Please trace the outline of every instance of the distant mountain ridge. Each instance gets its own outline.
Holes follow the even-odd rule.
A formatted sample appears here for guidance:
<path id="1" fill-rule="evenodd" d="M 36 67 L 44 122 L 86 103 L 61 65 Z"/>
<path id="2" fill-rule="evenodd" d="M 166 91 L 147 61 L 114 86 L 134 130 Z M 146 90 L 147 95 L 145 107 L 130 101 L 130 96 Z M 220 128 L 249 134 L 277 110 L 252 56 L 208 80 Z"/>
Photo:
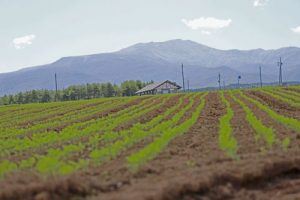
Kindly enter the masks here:
<path id="1" fill-rule="evenodd" d="M 70 85 L 97 82 L 107 82 L 118 83 L 130 79 L 147 81 L 151 80 L 160 81 L 167 79 L 181 83 L 180 67 L 182 62 L 184 66 L 186 79 L 189 80 L 191 88 L 196 88 L 212 86 L 216 86 L 218 73 L 221 73 L 222 77 L 226 84 L 235 83 L 238 75 L 242 76 L 241 82 L 245 83 L 258 82 L 258 68 L 261 64 L 263 71 L 263 80 L 266 82 L 273 82 L 278 80 L 278 69 L 277 62 L 280 56 L 283 58 L 283 77 L 284 81 L 300 81 L 300 48 L 294 47 L 289 47 L 273 50 L 253 49 L 255 50 L 220 50 L 203 45 L 197 43 L 189 40 L 181 40 L 177 39 L 164 42 L 160 42 L 140 43 L 120 50 L 115 52 L 81 56 L 67 57 L 62 58 L 50 64 L 27 68 L 13 72 L 0 74 L 0 95 L 18 93 L 16 92 L 37 89 L 54 89 L 54 73 L 58 73 L 58 83 L 60 88 L 66 87 Z"/>

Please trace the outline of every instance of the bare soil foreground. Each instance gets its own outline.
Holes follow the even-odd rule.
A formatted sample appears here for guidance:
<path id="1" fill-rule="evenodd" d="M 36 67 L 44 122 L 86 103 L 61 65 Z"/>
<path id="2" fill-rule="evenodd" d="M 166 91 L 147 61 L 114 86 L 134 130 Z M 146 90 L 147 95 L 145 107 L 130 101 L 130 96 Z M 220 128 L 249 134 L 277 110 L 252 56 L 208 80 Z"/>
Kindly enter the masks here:
<path id="1" fill-rule="evenodd" d="M 142 116 L 132 117 L 124 122 L 120 120 L 116 126 L 111 126 L 111 130 L 117 132 L 129 130 L 137 123 L 145 124 L 173 107 L 175 109 L 169 113 L 161 120 L 168 120 L 185 108 L 187 108 L 183 115 L 176 123 L 176 126 L 191 118 L 193 113 L 204 99 L 205 103 L 196 121 L 186 132 L 175 137 L 157 154 L 149 159 L 137 168 L 130 165 L 127 158 L 153 142 L 158 136 L 155 131 L 152 136 L 142 138 L 137 142 L 130 145 L 112 157 L 103 160 L 100 164 L 94 163 L 65 175 L 60 175 L 52 172 L 46 175 L 41 175 L 34 167 L 24 170 L 17 170 L 12 173 L 7 173 L 0 181 L 0 200 L 47 200 L 74 199 L 96 200 L 100 199 L 111 200 L 153 200 L 197 200 L 242 199 L 249 200 L 260 199 L 285 200 L 300 199 L 300 133 L 299 129 L 300 109 L 296 104 L 300 103 L 295 96 L 295 105 L 283 100 L 284 95 L 289 93 L 283 93 L 283 97 L 276 99 L 268 93 L 257 90 L 229 93 L 212 92 L 204 94 L 177 95 L 169 97 L 144 97 L 121 103 L 115 108 L 93 111 L 93 107 L 104 106 L 106 102 L 86 104 L 76 109 L 68 109 L 65 115 L 69 115 L 87 109 L 91 109 L 82 118 L 70 119 L 62 122 L 50 126 L 59 128 L 51 134 L 64 134 L 64 129 L 76 122 L 85 122 L 94 117 L 100 118 L 110 114 L 114 115 L 130 106 L 134 107 L 135 111 L 130 112 L 129 117 L 148 109 Z M 26 149 L 22 147 L 21 152 L 9 152 L 1 155 L 0 160 L 7 160 L 17 163 L 33 155 L 46 156 L 49 148 L 57 148 L 64 145 L 84 143 L 89 141 L 86 135 L 79 138 L 75 138 Z M 231 128 L 232 138 L 236 141 L 237 147 L 233 156 L 220 147 L 220 120 L 229 111 L 222 99 L 222 95 L 229 104 L 233 114 L 229 124 Z M 49 123 L 57 117 L 63 117 L 63 112 L 59 115 L 50 112 L 57 107 L 48 108 L 49 114 L 33 118 L 27 123 L 21 123 L 22 127 L 29 125 L 23 134 L 30 136 L 43 133 L 48 130 L 46 126 L 41 129 L 29 128 L 39 122 Z M 236 99 L 240 100 L 264 126 L 273 130 L 273 141 L 271 146 L 264 131 L 257 130 L 258 125 L 253 124 L 245 108 Z M 67 158 L 76 162 L 80 159 L 89 159 L 91 147 L 87 145 Z M 286 125 L 283 120 L 275 117 L 260 107 L 250 99 L 268 108 L 280 116 L 291 120 Z M 116 138 L 107 142 L 101 140 L 96 148 L 115 143 Z M 8 126 L 10 122 L 4 121 L 1 126 Z M 81 130 L 89 124 L 84 124 L 78 128 Z M 13 140 L 21 136 L 14 134 Z M 300 93 L 296 88 L 291 92 Z M 101 134 L 101 130 L 92 134 Z M 140 105 L 141 110 L 135 105 Z"/>

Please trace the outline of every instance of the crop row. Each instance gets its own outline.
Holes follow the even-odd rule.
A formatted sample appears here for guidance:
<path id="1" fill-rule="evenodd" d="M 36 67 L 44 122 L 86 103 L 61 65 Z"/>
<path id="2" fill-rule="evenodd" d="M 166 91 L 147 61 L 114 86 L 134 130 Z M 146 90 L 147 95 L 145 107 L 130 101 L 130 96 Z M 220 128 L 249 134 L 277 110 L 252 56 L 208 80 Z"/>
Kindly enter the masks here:
<path id="1" fill-rule="evenodd" d="M 234 115 L 234 112 L 230 104 L 226 98 L 225 99 L 224 93 L 222 90 L 220 93 L 222 103 L 224 104 L 226 108 L 226 112 L 225 115 L 222 116 L 219 121 L 219 135 L 218 140 L 220 148 L 227 153 L 230 157 L 234 158 L 236 157 L 237 147 L 238 149 L 237 141 L 233 135 L 233 131 L 231 125 L 231 121 Z"/>
<path id="2" fill-rule="evenodd" d="M 275 111 L 274 111 L 270 108 L 259 101 L 252 98 L 244 94 L 243 92 L 239 91 L 239 95 L 243 98 L 247 100 L 252 103 L 260 109 L 265 112 L 273 119 L 284 125 L 285 125 L 297 131 L 300 131 L 300 121 L 296 119 L 285 116 L 279 114 Z"/>
<path id="3" fill-rule="evenodd" d="M 170 121 L 170 126 L 164 126 L 164 124 L 159 125 L 163 127 L 161 127 L 157 128 L 162 131 L 161 132 L 157 138 L 151 143 L 147 145 L 143 148 L 137 152 L 134 153 L 128 156 L 127 159 L 129 166 L 133 168 L 134 169 L 136 169 L 142 165 L 146 162 L 152 159 L 164 149 L 174 138 L 187 132 L 197 121 L 201 113 L 201 112 L 205 105 L 205 96 L 208 94 L 204 94 L 201 99 L 200 103 L 193 112 L 191 117 L 180 124 L 176 126 L 174 126 L 180 119 L 189 108 L 190 110 L 190 105 L 183 109 L 173 117 Z M 191 105 L 193 104 L 192 102 Z"/>
<path id="4" fill-rule="evenodd" d="M 295 107 L 300 107 L 300 103 L 299 98 L 297 101 L 297 97 L 292 95 L 284 94 L 284 93 L 273 90 L 269 90 L 265 89 L 266 90 L 260 90 L 261 92 L 266 94 L 272 97 L 273 98 L 277 99 L 281 101 L 291 105 Z"/>
<path id="5" fill-rule="evenodd" d="M 239 90 L 237 91 L 230 91 L 226 92 L 231 99 L 238 104 L 242 108 L 245 113 L 245 119 L 253 129 L 255 132 L 255 141 L 257 142 L 260 140 L 264 141 L 270 150 L 275 143 L 282 147 L 283 150 L 286 150 L 290 143 L 290 138 L 288 135 L 281 140 L 275 136 L 276 131 L 271 127 L 266 126 L 253 111 L 249 107 L 246 102 L 250 103 L 257 107 L 268 115 L 275 120 L 284 125 L 297 131 L 299 131 L 299 127 L 300 123 L 297 119 L 291 118 L 281 115 L 274 111 L 266 105 L 246 95 Z M 219 92 L 221 100 L 226 109 L 226 113 L 219 119 L 219 129 L 218 140 L 220 149 L 226 152 L 226 154 L 232 158 L 238 158 L 237 152 L 238 146 L 238 142 L 234 135 L 234 131 L 231 126 L 232 124 L 231 120 L 235 114 L 229 102 L 225 97 L 225 92 Z"/>
<path id="6" fill-rule="evenodd" d="M 4 140 L 0 140 L 0 149 L 2 153 L 1 155 L 8 154 L 12 151 L 17 152 L 23 151 L 27 149 L 37 148 L 44 145 L 54 143 L 65 141 L 84 136 L 102 130 L 106 128 L 112 124 L 114 124 L 114 121 L 118 121 L 119 118 L 115 117 L 111 119 L 109 115 L 105 118 L 101 118 L 92 121 L 94 122 L 87 127 L 83 129 L 78 129 L 84 124 L 88 122 L 76 123 L 72 124 L 74 125 L 69 126 L 62 130 L 59 134 L 54 131 L 50 132 L 45 132 L 37 134 L 33 134 L 31 137 L 17 138 L 13 138 Z M 112 107 L 116 105 L 114 104 L 112 105 L 106 106 L 105 110 Z M 128 111 L 132 110 L 129 107 L 127 110 Z M 161 105 L 157 104 L 153 107 Z M 136 113 L 140 113 L 137 110 Z M 154 108 L 149 108 L 152 109 Z"/>
<path id="7" fill-rule="evenodd" d="M 65 160 L 74 153 L 83 150 L 84 145 L 85 150 L 88 146 L 94 145 L 100 141 L 97 137 L 97 142 L 95 142 L 95 136 L 94 139 L 90 138 L 88 142 L 83 145 L 80 143 L 75 146 L 79 147 L 83 147 L 81 148 L 75 148 L 74 144 L 69 145 L 65 145 L 61 148 L 55 149 L 50 149 L 45 156 L 41 156 L 37 155 L 21 161 L 17 165 L 19 169 L 25 166 L 28 168 L 35 166 L 38 171 L 42 173 L 51 173 L 55 171 L 64 174 L 85 166 L 88 162 L 88 160 L 83 160 L 81 159 L 76 161 Z M 167 110 L 164 114 L 165 115 L 169 114 L 179 108 L 183 101 L 183 96 L 180 99 L 180 105 L 176 104 L 172 107 Z M 110 132 L 113 127 L 111 127 L 105 131 L 104 129 L 100 130 L 105 132 L 99 135 L 118 135 L 118 133 Z M 115 140 L 124 140 L 124 134 L 121 133 L 126 130 L 119 132 L 119 139 L 115 138 Z M 160 122 L 157 120 L 151 120 L 150 123 L 154 124 L 153 121 Z M 10 163 L 13 170 L 14 163 Z M 1 163 L 7 165 L 7 161 Z M 107 138 L 103 137 L 101 138 L 106 140 L 107 142 Z M 138 111 L 139 116 L 142 114 Z M 53 164 L 46 165 L 50 162 Z M 157 117 L 161 118 L 161 114 Z M 157 109 L 158 105 L 155 105 Z M 132 127 L 131 130 L 135 130 Z M 115 143 L 116 141 L 112 142 Z M 153 118 L 156 119 L 158 118 Z"/>
<path id="8" fill-rule="evenodd" d="M 198 120 L 206 103 L 206 93 L 190 93 L 188 94 L 178 94 L 142 97 L 106 99 L 78 102 L 59 103 L 28 105 L 24 105 L 8 107 L 0 111 L 3 115 L 0 119 L 0 177 L 10 172 L 25 170 L 34 170 L 42 174 L 60 174 L 64 175 L 93 165 L 97 166 L 118 156 L 123 155 L 129 167 L 137 169 L 161 153 L 173 139 L 187 132 Z M 257 100 L 247 93 L 239 91 L 222 92 L 218 94 L 225 109 L 225 114 L 219 118 L 218 143 L 223 151 L 232 158 L 237 158 L 238 144 L 232 124 L 232 120 L 236 113 L 234 111 L 230 102 L 234 102 L 240 106 L 245 113 L 245 119 L 254 130 L 256 141 L 263 141 L 270 149 L 276 142 L 285 148 L 290 144 L 290 137 L 284 137 L 281 142 L 277 137 L 275 129 L 265 124 L 251 107 L 256 107 L 274 120 L 293 130 L 300 131 L 300 120 L 285 116 L 272 109 L 262 101 Z M 258 91 L 265 94 L 295 106 L 299 103 L 297 99 L 296 90 L 275 92 L 271 89 L 259 89 Z M 139 147 L 141 142 L 146 145 Z M 228 98 L 234 100 L 229 102 Z M 19 117 L 14 115 L 20 113 Z"/>

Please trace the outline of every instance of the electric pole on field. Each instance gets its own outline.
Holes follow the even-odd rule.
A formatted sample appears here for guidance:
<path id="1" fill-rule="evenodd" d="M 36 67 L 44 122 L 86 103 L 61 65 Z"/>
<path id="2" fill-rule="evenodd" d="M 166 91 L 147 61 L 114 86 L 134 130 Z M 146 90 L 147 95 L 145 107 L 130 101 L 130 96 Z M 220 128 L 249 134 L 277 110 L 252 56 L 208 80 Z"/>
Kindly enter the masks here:
<path id="1" fill-rule="evenodd" d="M 259 66 L 259 70 L 260 80 L 260 86 L 262 89 L 262 79 L 261 66 Z"/>
<path id="2" fill-rule="evenodd" d="M 240 88 L 240 83 L 241 75 L 239 75 L 238 78 L 238 88 Z"/>
<path id="3" fill-rule="evenodd" d="M 188 93 L 190 89 L 189 86 L 189 80 L 187 80 L 187 89 Z"/>
<path id="4" fill-rule="evenodd" d="M 282 86 L 282 66 L 283 64 L 280 56 L 280 61 L 278 62 L 279 70 L 279 86 Z"/>
<path id="5" fill-rule="evenodd" d="M 57 76 L 55 72 L 55 101 L 57 101 L 58 93 L 57 79 Z"/>
<path id="6" fill-rule="evenodd" d="M 221 90 L 221 74 L 219 72 L 218 77 L 219 90 Z"/>
<path id="7" fill-rule="evenodd" d="M 223 79 L 223 88 L 226 89 L 225 79 L 224 81 Z"/>
<path id="8" fill-rule="evenodd" d="M 185 83 L 184 76 L 183 63 L 181 67 L 182 69 L 182 74 L 183 88 L 184 93 L 185 91 Z"/>

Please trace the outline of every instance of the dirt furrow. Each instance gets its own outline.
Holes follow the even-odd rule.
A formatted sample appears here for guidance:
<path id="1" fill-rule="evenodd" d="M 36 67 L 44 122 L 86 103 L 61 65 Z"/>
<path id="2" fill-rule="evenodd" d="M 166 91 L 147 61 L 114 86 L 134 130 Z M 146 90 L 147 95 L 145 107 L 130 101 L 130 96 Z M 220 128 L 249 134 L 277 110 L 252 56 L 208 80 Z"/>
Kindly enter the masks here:
<path id="1" fill-rule="evenodd" d="M 19 124 L 18 125 L 19 128 L 27 128 L 31 127 L 36 124 L 38 123 L 41 124 L 53 119 L 56 117 L 63 117 L 67 115 L 68 114 L 72 114 L 72 113 L 80 111 L 86 109 L 98 106 L 107 102 L 103 101 L 101 102 L 99 102 L 90 104 L 86 104 L 76 108 L 75 109 L 73 108 L 66 110 L 64 110 L 61 112 L 58 111 L 58 112 L 48 115 L 39 117 L 39 118 L 33 120 L 29 120 L 25 122 L 23 122 Z M 57 120 L 59 119 L 54 119 Z"/>
<path id="2" fill-rule="evenodd" d="M 113 192 L 107 193 L 100 193 L 95 197 L 91 197 L 91 199 L 96 199 L 100 198 L 109 199 L 145 199 L 155 194 L 156 194 L 169 184 L 173 184 L 171 180 L 175 173 L 177 175 L 187 175 L 186 179 L 189 179 L 191 175 L 190 173 L 199 167 L 214 162 L 220 162 L 228 160 L 223 152 L 219 149 L 217 141 L 218 118 L 223 115 L 225 111 L 224 106 L 220 103 L 220 99 L 216 93 L 211 93 L 206 98 L 206 105 L 197 123 L 185 134 L 173 140 L 164 151 L 159 154 L 156 158 L 148 163 L 139 170 L 139 172 L 127 175 L 128 178 L 124 180 L 120 179 L 117 181 L 110 180 L 110 184 L 114 183 L 117 184 L 121 180 L 128 184 L 124 184 Z"/>
<path id="3" fill-rule="evenodd" d="M 265 112 L 261 110 L 252 103 L 243 98 L 239 95 L 237 95 L 237 97 L 244 101 L 246 104 L 252 111 L 259 120 L 261 120 L 264 125 L 268 127 L 272 127 L 275 135 L 277 136 L 275 137 L 281 140 L 285 138 L 285 137 L 289 137 L 291 140 L 290 148 L 299 148 L 300 146 L 300 139 L 298 135 L 297 131 L 294 130 L 284 125 L 273 119 Z M 281 149 L 281 145 L 280 141 L 276 141 L 275 147 Z"/>
<path id="4" fill-rule="evenodd" d="M 238 145 L 238 153 L 237 151 L 238 156 L 243 157 L 247 156 L 247 154 L 252 154 L 256 153 L 260 151 L 260 147 L 264 144 L 255 141 L 255 137 L 256 133 L 249 123 L 246 119 L 246 114 L 242 107 L 236 102 L 229 95 L 225 93 L 225 97 L 229 102 L 234 112 L 234 115 L 231 121 L 231 125 L 233 129 L 233 136 L 237 139 Z"/>
<path id="5" fill-rule="evenodd" d="M 159 107 L 159 108 L 151 110 L 151 111 L 140 117 L 129 121 L 115 128 L 114 131 L 119 131 L 131 128 L 135 123 L 146 123 L 150 121 L 150 120 L 164 112 L 169 108 L 175 105 L 178 101 L 181 96 L 182 95 L 177 95 L 170 98 L 160 106 Z M 162 101 L 159 99 L 157 99 L 157 101 Z M 158 103 L 160 102 L 155 102 Z"/>
<path id="6" fill-rule="evenodd" d="M 244 93 L 250 97 L 263 103 L 264 104 L 265 104 L 280 114 L 297 119 L 300 119 L 300 114 L 299 116 L 300 109 L 292 106 L 288 104 L 276 99 L 272 97 L 257 91 L 244 91 Z"/>
<path id="7" fill-rule="evenodd" d="M 48 128 L 47 131 L 49 132 L 53 131 L 58 132 L 60 132 L 65 128 L 73 124 L 78 123 L 84 122 L 105 117 L 112 113 L 115 113 L 127 108 L 128 107 L 139 104 L 139 103 L 145 99 L 150 98 L 150 96 L 146 96 L 148 97 L 142 97 L 131 101 L 121 105 L 117 106 L 117 107 L 102 111 L 98 113 L 75 120 L 72 121 L 55 127 Z"/>
<path id="8" fill-rule="evenodd" d="M 300 199 L 300 138 L 299 133 L 274 120 L 266 113 L 236 93 L 236 97 L 243 101 L 253 112 L 257 118 L 261 120 L 264 125 L 272 127 L 278 139 L 272 149 L 267 149 L 262 142 L 255 143 L 255 132 L 245 118 L 245 113 L 239 104 L 225 92 L 225 98 L 229 101 L 234 112 L 234 116 L 231 121 L 234 136 L 237 140 L 239 147 L 238 151 L 239 159 L 231 159 L 219 148 L 218 137 L 219 119 L 227 112 L 217 92 L 211 92 L 205 97 L 206 103 L 197 122 L 187 133 L 172 140 L 165 150 L 143 166 L 137 171 L 133 171 L 127 166 L 126 157 L 132 153 L 143 148 L 153 140 L 145 139 L 123 152 L 114 159 L 65 176 L 50 176 L 46 178 L 31 171 L 19 172 L 9 176 L 0 182 L 0 200 L 58 200 L 62 199 L 71 200 L 130 200 L 134 199 L 143 200 L 194 200 L 207 199 L 216 200 L 227 199 L 238 200 L 271 199 L 279 200 Z M 245 94 L 269 106 L 281 115 L 300 117 L 299 111 L 273 98 L 258 92 L 248 91 Z M 161 108 L 154 112 L 130 123 L 136 123 L 142 120 L 148 121 L 166 111 L 167 107 L 173 106 L 180 101 L 175 98 Z M 289 147 L 284 151 L 279 141 L 288 136 L 291 140 Z M 138 105 L 138 99 L 136 103 L 130 102 L 108 111 L 117 112 L 131 105 Z M 99 112 L 95 118 L 107 115 Z M 190 117 L 190 111 L 185 114 L 185 118 Z M 188 101 L 184 100 L 184 105 L 188 105 Z M 77 157 L 84 158 L 81 154 Z M 195 105 L 200 103 L 195 101 Z M 190 110 L 194 110 L 195 106 Z"/>

